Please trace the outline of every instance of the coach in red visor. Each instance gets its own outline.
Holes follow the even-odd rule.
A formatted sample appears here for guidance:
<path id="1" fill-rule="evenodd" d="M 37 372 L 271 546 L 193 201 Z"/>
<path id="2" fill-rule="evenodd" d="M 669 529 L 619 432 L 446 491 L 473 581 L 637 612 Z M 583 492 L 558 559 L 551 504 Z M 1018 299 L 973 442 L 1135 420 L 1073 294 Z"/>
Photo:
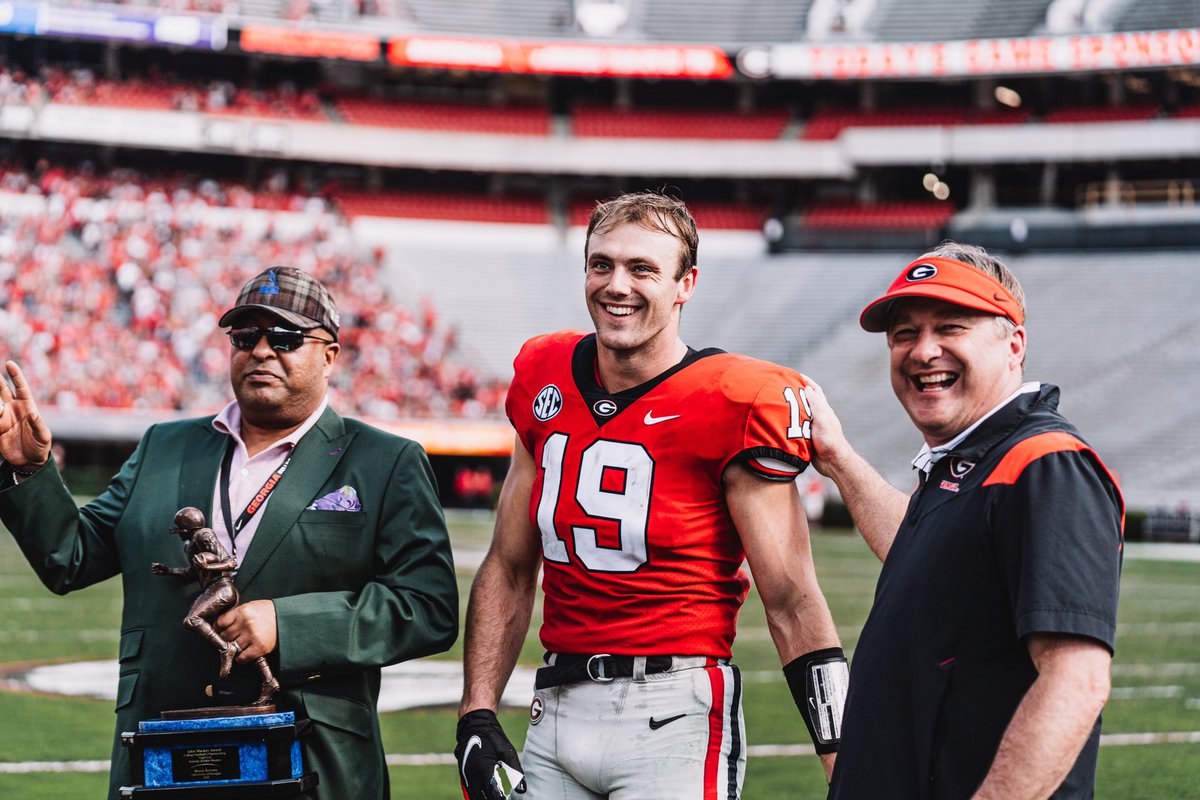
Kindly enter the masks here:
<path id="1" fill-rule="evenodd" d="M 1026 344 L 1024 295 L 1012 272 L 981 248 L 949 242 L 905 267 L 883 295 L 868 305 L 859 319 L 865 331 L 886 333 L 893 390 L 925 441 L 913 462 L 919 484 L 910 497 L 894 489 L 852 449 L 819 387 L 805 389 L 813 409 L 814 466 L 835 481 L 864 538 L 883 563 L 874 604 L 853 657 L 840 751 L 830 798 L 1092 798 L 1102 709 L 1108 697 L 1121 563 L 1123 502 L 1115 480 L 1076 429 L 1057 412 L 1059 388 L 1023 379 Z"/>

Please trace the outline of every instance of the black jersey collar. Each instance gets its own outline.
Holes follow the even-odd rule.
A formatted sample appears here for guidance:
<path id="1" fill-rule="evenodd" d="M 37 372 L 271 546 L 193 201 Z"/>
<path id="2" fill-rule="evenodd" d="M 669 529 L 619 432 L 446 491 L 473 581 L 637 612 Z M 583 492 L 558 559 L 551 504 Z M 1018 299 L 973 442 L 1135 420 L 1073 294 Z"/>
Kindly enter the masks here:
<path id="1" fill-rule="evenodd" d="M 582 338 L 577 344 L 572 357 L 572 373 L 577 388 L 598 426 L 602 426 L 619 415 L 630 405 L 667 379 L 696 361 L 709 356 L 725 352 L 717 348 L 708 348 L 698 351 L 689 347 L 683 359 L 675 365 L 645 382 L 617 393 L 610 393 L 600 385 L 596 377 L 597 369 L 598 347 L 594 332 Z"/>

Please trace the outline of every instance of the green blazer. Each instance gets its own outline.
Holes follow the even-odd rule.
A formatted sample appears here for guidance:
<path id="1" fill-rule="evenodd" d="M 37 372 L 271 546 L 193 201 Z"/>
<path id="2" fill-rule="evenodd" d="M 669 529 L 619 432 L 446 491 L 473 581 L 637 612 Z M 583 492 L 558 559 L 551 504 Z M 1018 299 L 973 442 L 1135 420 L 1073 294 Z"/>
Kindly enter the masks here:
<path id="1" fill-rule="evenodd" d="M 312 719 L 314 732 L 305 738 L 306 768 L 319 771 L 319 787 L 307 797 L 329 800 L 387 799 L 389 788 L 376 708 L 382 666 L 447 650 L 457 636 L 458 597 L 448 537 L 428 460 L 420 445 L 337 415 L 330 407 L 296 446 L 290 466 L 275 490 L 235 579 L 243 600 L 272 599 L 276 607 L 279 649 L 269 658 L 283 687 L 274 702 L 280 709 L 298 711 Z M 212 521 L 214 488 L 228 437 L 214 430 L 211 417 L 152 426 L 102 495 L 78 510 L 52 463 L 21 484 L 0 489 L 0 517 L 45 585 L 59 595 L 121 574 L 124 602 L 119 651 L 120 670 L 109 798 L 135 780 L 119 735 L 165 710 L 247 702 L 255 698 L 259 679 L 253 665 L 236 665 L 228 683 L 217 682 L 217 651 L 181 623 L 200 588 L 196 584 L 151 574 L 151 562 L 186 566 L 180 539 L 168 530 L 179 507 L 196 506 Z M 306 510 L 315 500 L 348 484 L 358 492 L 362 512 Z M 216 683 L 223 693 L 219 703 L 205 695 L 205 686 Z"/>

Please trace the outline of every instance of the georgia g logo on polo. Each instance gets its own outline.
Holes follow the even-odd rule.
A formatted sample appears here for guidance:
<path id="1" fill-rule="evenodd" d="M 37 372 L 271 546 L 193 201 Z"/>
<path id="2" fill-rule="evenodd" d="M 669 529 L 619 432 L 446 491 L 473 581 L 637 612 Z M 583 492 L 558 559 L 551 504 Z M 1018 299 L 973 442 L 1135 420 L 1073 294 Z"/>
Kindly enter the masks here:
<path id="1" fill-rule="evenodd" d="M 936 265 L 928 263 L 923 263 L 912 266 L 906 273 L 905 277 L 908 282 L 915 282 L 925 280 L 935 277 L 938 272 Z"/>
<path id="2" fill-rule="evenodd" d="M 563 397 L 558 387 L 553 384 L 548 384 L 540 390 L 533 402 L 533 411 L 535 418 L 542 422 L 547 421 L 555 416 L 561 411 L 563 404 Z"/>
<path id="3" fill-rule="evenodd" d="M 951 475 L 956 478 L 961 478 L 968 474 L 975 466 L 976 462 L 966 460 L 958 457 L 953 457 L 949 463 Z"/>

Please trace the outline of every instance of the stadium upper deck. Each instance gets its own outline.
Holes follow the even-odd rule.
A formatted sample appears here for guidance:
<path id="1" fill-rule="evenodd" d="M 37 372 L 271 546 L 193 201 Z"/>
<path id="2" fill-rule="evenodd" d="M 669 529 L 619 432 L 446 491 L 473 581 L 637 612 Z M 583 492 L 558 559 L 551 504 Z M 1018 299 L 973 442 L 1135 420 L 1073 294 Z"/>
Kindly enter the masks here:
<path id="1" fill-rule="evenodd" d="M 432 34 L 468 34 L 486 37 L 557 38 L 601 37 L 609 40 L 706 43 L 727 46 L 841 38 L 884 41 L 928 41 L 1026 36 L 1046 32 L 1159 30 L 1200 26 L 1200 8 L 1190 0 L 1019 0 L 992 3 L 988 0 L 168 0 L 159 4 L 144 0 L 123 0 L 120 4 L 163 11 L 225 14 L 238 26 L 244 20 L 267 19 Z M 76 0 L 51 0 L 51 4 L 76 7 L 87 5 Z"/>

